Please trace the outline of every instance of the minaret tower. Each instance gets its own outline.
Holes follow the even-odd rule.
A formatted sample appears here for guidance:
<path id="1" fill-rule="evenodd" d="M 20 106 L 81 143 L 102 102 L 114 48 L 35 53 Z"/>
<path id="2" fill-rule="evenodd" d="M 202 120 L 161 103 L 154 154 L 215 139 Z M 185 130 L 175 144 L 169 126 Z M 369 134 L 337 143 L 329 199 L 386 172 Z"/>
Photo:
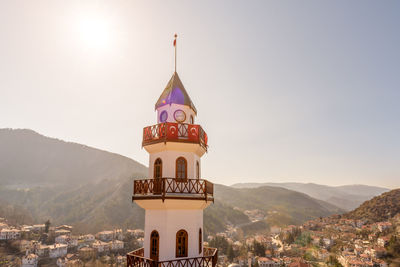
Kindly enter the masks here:
<path id="1" fill-rule="evenodd" d="M 174 43 L 175 51 L 175 70 L 172 76 L 155 105 L 157 116 L 157 124 L 144 128 L 142 145 L 149 154 L 149 174 L 148 179 L 134 181 L 134 190 L 132 200 L 145 210 L 145 224 L 144 247 L 127 254 L 128 266 L 159 266 L 163 267 L 184 266 L 215 266 L 217 261 L 217 249 L 203 248 L 203 210 L 209 206 L 214 200 L 212 183 L 201 178 L 201 158 L 208 150 L 207 135 L 200 125 L 195 124 L 197 111 L 182 83 L 176 71 L 176 34 Z"/>

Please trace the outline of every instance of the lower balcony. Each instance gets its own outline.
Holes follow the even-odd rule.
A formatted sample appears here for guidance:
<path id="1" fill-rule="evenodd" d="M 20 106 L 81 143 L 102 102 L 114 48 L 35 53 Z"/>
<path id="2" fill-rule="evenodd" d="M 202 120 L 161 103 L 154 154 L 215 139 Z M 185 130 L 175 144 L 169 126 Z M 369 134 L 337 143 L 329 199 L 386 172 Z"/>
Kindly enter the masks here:
<path id="1" fill-rule="evenodd" d="M 132 201 L 136 200 L 151 199 L 162 199 L 163 201 L 166 199 L 184 199 L 197 200 L 214 201 L 213 192 L 213 183 L 203 179 L 188 179 L 166 178 L 156 178 L 152 179 L 134 180 L 133 194 Z"/>
<path id="2" fill-rule="evenodd" d="M 212 248 L 204 247 L 203 252 L 203 257 L 186 258 L 174 260 L 166 261 L 158 261 L 147 258 L 144 257 L 144 248 L 138 249 L 127 254 L 127 266 L 130 267 L 213 267 L 217 266 L 218 256 L 218 251 L 216 248 Z"/>

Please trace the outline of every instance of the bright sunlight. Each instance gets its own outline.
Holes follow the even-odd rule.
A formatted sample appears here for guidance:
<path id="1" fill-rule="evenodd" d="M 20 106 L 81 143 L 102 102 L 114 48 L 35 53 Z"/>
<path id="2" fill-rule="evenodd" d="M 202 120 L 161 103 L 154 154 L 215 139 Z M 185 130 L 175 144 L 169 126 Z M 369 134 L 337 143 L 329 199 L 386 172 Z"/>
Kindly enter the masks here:
<path id="1" fill-rule="evenodd" d="M 90 49 L 103 50 L 110 46 L 112 39 L 112 31 L 110 21 L 106 19 L 98 17 L 84 17 L 79 20 L 79 25 L 78 25 L 81 38 L 85 45 Z"/>

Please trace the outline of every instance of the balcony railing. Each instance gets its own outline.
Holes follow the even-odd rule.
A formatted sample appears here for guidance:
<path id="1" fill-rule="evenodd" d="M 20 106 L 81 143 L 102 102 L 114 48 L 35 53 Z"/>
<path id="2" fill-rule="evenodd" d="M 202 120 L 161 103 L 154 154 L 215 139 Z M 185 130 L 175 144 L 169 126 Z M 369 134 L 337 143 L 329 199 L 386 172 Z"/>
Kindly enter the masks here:
<path id="1" fill-rule="evenodd" d="M 190 199 L 203 199 L 206 201 L 210 200 L 213 201 L 213 183 L 203 179 L 188 179 L 166 178 L 156 178 L 152 179 L 135 180 L 133 190 L 133 200 L 146 199 L 156 198 L 157 199 L 183 199 L 181 198 Z"/>
<path id="2" fill-rule="evenodd" d="M 144 146 L 156 143 L 169 141 L 172 142 L 176 142 L 197 143 L 207 151 L 208 145 L 208 138 L 206 133 L 200 125 L 189 124 L 183 123 L 176 123 L 166 122 L 143 128 L 143 137 L 142 146 Z"/>
<path id="3" fill-rule="evenodd" d="M 215 248 L 210 248 L 204 247 L 203 252 L 203 257 L 199 257 L 179 259 L 175 260 L 165 261 L 157 261 L 144 257 L 144 249 L 142 248 L 131 252 L 127 254 L 127 266 L 130 267 L 216 267 L 218 259 L 218 250 Z"/>

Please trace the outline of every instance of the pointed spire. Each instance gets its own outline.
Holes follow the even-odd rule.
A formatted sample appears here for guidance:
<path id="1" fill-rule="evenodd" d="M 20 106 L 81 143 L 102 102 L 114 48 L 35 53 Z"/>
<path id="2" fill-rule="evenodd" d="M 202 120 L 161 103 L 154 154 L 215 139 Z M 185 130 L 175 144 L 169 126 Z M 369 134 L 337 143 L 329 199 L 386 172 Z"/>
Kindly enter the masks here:
<path id="1" fill-rule="evenodd" d="M 174 73 L 155 105 L 155 109 L 168 104 L 180 104 L 189 106 L 197 115 L 197 111 L 195 107 L 183 85 L 176 71 L 176 64 L 177 66 L 176 60 L 177 56 L 176 49 L 177 34 L 174 35 L 175 38 L 173 43 L 175 50 L 175 69 Z"/>
<path id="2" fill-rule="evenodd" d="M 193 103 L 183 85 L 177 73 L 178 72 L 175 72 L 169 81 L 166 87 L 159 98 L 155 105 L 155 109 L 168 104 L 170 105 L 173 104 L 178 104 L 185 105 L 189 106 L 197 115 L 197 111 Z"/>

